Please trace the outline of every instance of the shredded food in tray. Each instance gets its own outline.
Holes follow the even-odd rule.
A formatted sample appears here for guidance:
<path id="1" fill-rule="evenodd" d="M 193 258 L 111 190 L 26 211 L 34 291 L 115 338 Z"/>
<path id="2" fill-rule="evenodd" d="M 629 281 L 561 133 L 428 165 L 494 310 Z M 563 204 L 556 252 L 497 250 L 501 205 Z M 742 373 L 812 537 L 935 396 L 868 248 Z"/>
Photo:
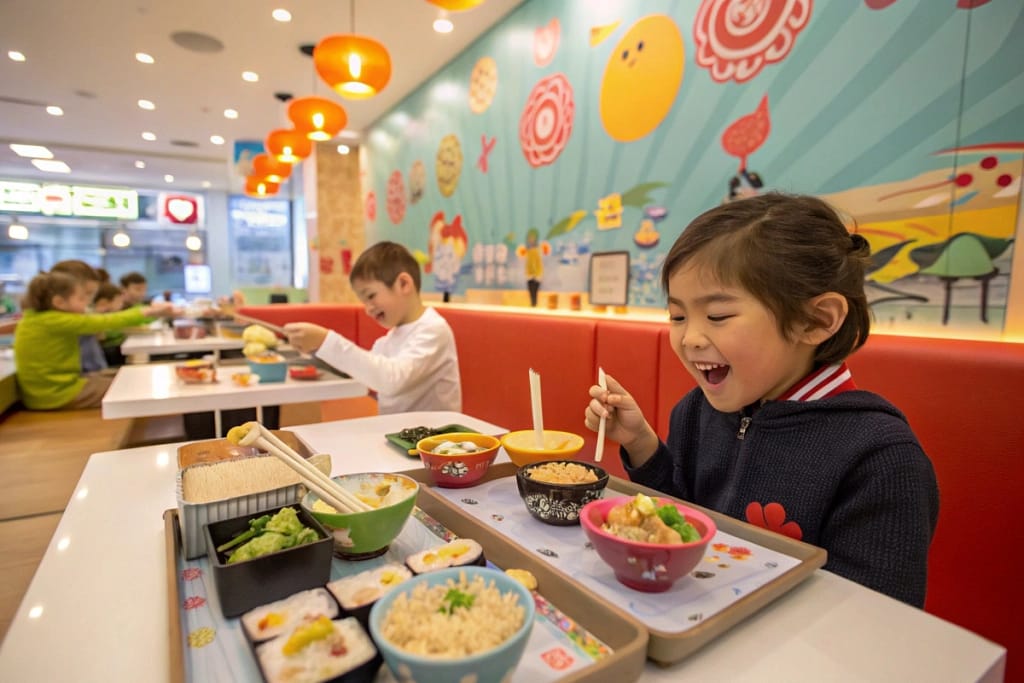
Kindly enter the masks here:
<path id="1" fill-rule="evenodd" d="M 415 586 L 412 591 L 398 595 L 382 621 L 381 628 L 383 636 L 400 649 L 417 654 L 448 659 L 460 658 L 489 650 L 501 644 L 517 632 L 524 622 L 525 612 L 515 593 L 503 593 L 493 584 L 478 576 L 469 582 L 463 572 L 459 581 L 448 580 L 445 585 L 428 586 L 422 583 Z"/>
<path id="2" fill-rule="evenodd" d="M 263 492 L 300 483 L 301 479 L 293 469 L 276 457 L 270 456 L 257 456 L 191 466 L 185 469 L 182 474 L 183 500 L 189 503 L 204 503 Z"/>
<path id="3" fill-rule="evenodd" d="M 580 484 L 597 482 L 598 478 L 594 471 L 582 465 L 574 463 L 566 463 L 553 462 L 542 464 L 527 470 L 527 476 L 531 479 L 539 482 L 557 484 Z"/>

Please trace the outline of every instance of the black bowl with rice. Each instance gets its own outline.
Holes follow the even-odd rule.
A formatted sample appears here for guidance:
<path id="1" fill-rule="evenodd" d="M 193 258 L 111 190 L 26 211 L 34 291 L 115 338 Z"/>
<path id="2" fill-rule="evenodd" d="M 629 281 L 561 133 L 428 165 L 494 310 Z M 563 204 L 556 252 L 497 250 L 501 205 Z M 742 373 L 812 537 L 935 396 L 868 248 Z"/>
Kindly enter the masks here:
<path id="1" fill-rule="evenodd" d="M 579 512 L 585 504 L 601 498 L 609 480 L 609 474 L 600 467 L 591 463 L 568 460 L 557 460 L 525 465 L 517 471 L 516 480 L 520 495 L 529 513 L 538 520 L 551 525 L 566 526 L 579 524 Z"/>

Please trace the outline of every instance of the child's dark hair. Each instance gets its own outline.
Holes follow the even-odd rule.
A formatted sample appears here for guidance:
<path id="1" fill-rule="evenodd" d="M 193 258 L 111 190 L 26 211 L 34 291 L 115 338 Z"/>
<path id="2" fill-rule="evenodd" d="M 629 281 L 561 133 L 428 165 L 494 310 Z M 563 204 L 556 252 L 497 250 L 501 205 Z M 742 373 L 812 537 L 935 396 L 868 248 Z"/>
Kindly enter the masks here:
<path id="1" fill-rule="evenodd" d="M 362 253 L 355 262 L 349 277 L 350 282 L 357 280 L 371 281 L 375 280 L 380 281 L 389 287 L 393 286 L 400 273 L 408 273 L 413 279 L 417 293 L 421 289 L 421 276 L 419 264 L 408 250 L 402 245 L 388 241 L 383 241 L 373 245 Z"/>
<path id="2" fill-rule="evenodd" d="M 84 261 L 75 259 L 70 259 L 58 262 L 51 268 L 51 272 L 58 272 L 70 275 L 84 282 L 94 282 L 98 283 L 102 282 L 102 278 L 95 268 Z"/>
<path id="3" fill-rule="evenodd" d="M 120 277 L 120 282 L 123 288 L 133 284 L 147 284 L 147 279 L 141 273 L 133 271 L 125 274 Z"/>
<path id="4" fill-rule="evenodd" d="M 862 235 L 850 234 L 835 210 L 816 197 L 768 193 L 763 195 L 724 204 L 700 215 L 689 224 L 668 252 L 662 271 L 662 286 L 667 293 L 670 278 L 681 268 L 691 263 L 708 270 L 722 284 L 741 287 L 755 297 L 773 313 L 782 334 L 788 338 L 793 327 L 820 325 L 805 305 L 810 299 L 827 292 L 835 292 L 846 298 L 849 310 L 845 320 L 833 336 L 819 345 L 815 354 L 815 362 L 824 365 L 840 362 L 864 344 L 869 334 L 870 312 L 864 290 L 865 270 L 869 261 L 870 247 Z"/>
<path id="5" fill-rule="evenodd" d="M 27 310 L 44 311 L 53 310 L 53 300 L 54 296 L 70 297 L 78 287 L 82 286 L 82 279 L 71 273 L 51 270 L 47 273 L 40 273 L 31 280 L 22 299 L 22 308 Z"/>
<path id="6" fill-rule="evenodd" d="M 113 301 L 118 296 L 123 294 L 122 288 L 110 282 L 103 282 L 97 291 L 94 302 L 105 301 Z"/>

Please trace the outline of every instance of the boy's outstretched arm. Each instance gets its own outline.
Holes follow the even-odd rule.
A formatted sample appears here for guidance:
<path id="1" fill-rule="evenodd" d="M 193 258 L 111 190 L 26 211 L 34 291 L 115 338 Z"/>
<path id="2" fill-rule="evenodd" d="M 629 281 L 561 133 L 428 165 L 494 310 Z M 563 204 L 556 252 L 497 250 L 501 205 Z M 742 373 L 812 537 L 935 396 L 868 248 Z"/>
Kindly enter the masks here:
<path id="1" fill-rule="evenodd" d="M 606 437 L 621 444 L 629 455 L 630 462 L 633 467 L 640 467 L 655 453 L 661 441 L 656 433 L 646 420 L 635 400 L 613 376 L 606 375 L 607 390 L 595 384 L 591 386 L 589 392 L 591 399 L 585 411 L 585 424 L 588 429 L 597 431 L 601 417 L 606 417 Z"/>
<path id="2" fill-rule="evenodd" d="M 317 351 L 323 343 L 327 336 L 329 331 L 327 328 L 311 323 L 300 322 L 296 323 L 287 323 L 283 327 L 288 336 L 289 344 L 301 352 L 306 353 L 313 353 Z"/>

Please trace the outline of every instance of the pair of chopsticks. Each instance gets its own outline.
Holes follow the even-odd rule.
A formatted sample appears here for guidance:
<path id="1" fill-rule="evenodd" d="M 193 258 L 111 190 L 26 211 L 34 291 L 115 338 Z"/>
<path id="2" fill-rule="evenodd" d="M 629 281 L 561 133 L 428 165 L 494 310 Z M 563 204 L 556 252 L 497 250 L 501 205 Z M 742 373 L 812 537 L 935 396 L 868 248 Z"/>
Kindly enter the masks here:
<path id="1" fill-rule="evenodd" d="M 601 462 L 603 455 L 603 451 L 605 439 L 606 423 L 606 417 L 602 416 L 599 421 L 599 425 L 597 435 L 597 441 L 595 453 L 595 462 Z M 606 390 L 607 386 L 605 371 L 599 367 L 598 378 L 598 384 L 600 388 Z"/>
<path id="2" fill-rule="evenodd" d="M 258 422 L 249 422 L 240 427 L 236 427 L 229 431 L 228 439 L 240 446 L 256 446 L 279 458 L 299 474 L 305 484 L 324 501 L 340 513 L 346 514 L 367 511 L 373 508 L 317 469 L 298 453 L 268 429 Z"/>

